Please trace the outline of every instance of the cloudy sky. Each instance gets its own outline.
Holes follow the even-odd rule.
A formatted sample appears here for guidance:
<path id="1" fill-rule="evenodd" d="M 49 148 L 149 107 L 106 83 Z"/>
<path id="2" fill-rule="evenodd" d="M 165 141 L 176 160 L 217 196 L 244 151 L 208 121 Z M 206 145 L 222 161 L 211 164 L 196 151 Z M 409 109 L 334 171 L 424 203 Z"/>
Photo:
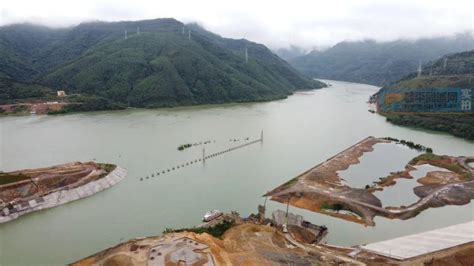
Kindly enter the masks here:
<path id="1" fill-rule="evenodd" d="M 0 0 L 0 25 L 22 22 L 33 22 L 55 27 L 75 25 L 82 21 L 93 20 L 115 21 L 120 20 L 135 20 L 165 17 L 172 17 L 184 22 L 197 22 L 212 31 L 226 37 L 243 38 L 263 43 L 273 48 L 287 47 L 292 44 L 307 48 L 328 46 L 343 40 L 357 40 L 369 38 L 380 40 L 391 40 L 399 38 L 413 39 L 420 37 L 451 35 L 457 32 L 474 31 L 474 0 L 356 0 L 352 1 L 334 0 L 291 0 L 285 1 L 231 0 L 227 1 L 199 0 L 192 1 L 174 0 L 114 0 Z"/>

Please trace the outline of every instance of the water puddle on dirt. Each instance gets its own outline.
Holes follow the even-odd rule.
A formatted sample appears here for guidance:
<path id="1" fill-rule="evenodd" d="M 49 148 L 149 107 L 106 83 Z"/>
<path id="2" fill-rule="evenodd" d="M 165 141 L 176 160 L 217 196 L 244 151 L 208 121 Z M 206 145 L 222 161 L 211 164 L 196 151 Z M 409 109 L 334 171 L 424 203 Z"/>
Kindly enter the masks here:
<path id="1" fill-rule="evenodd" d="M 438 167 L 428 164 L 417 165 L 415 170 L 410 171 L 410 175 L 414 178 L 412 179 L 400 178 L 395 179 L 396 183 L 395 185 L 387 187 L 382 191 L 377 191 L 373 194 L 381 200 L 384 207 L 388 206 L 392 206 L 397 207 L 402 205 L 407 206 L 416 202 L 420 199 L 417 197 L 413 191 L 413 189 L 418 186 L 422 185 L 416 181 L 420 178 L 424 177 L 430 172 L 436 171 L 447 172 L 451 172 L 443 168 Z"/>
<path id="2" fill-rule="evenodd" d="M 424 165 L 420 165 L 416 166 L 417 169 L 409 172 L 411 176 L 415 178 L 416 179 L 423 177 L 424 177 L 428 174 L 427 173 L 436 171 L 447 172 L 451 172 L 449 170 L 435 166 L 428 164 L 422 164 Z"/>
<path id="3" fill-rule="evenodd" d="M 381 200 L 384 207 L 391 206 L 396 207 L 403 206 L 401 205 L 407 206 L 414 203 L 420 199 L 414 193 L 413 189 L 420 185 L 415 179 L 398 178 L 395 180 L 396 184 L 392 186 L 385 187 L 383 191 L 377 191 L 373 194 Z"/>
<path id="4" fill-rule="evenodd" d="M 407 206 L 414 203 L 420 199 L 414 193 L 413 189 L 421 184 L 417 182 L 418 179 L 426 176 L 427 173 L 435 171 L 450 172 L 450 171 L 443 168 L 438 167 L 426 164 L 416 166 L 416 170 L 413 170 L 409 172 L 413 179 L 399 178 L 395 179 L 396 183 L 395 185 L 387 187 L 382 191 L 377 191 L 373 194 L 381 199 L 384 207 L 388 206 L 392 206 L 397 207 L 402 205 Z"/>
<path id="5" fill-rule="evenodd" d="M 359 159 L 361 163 L 351 166 L 346 170 L 339 172 L 339 176 L 344 179 L 349 186 L 356 188 L 363 188 L 367 185 L 371 185 L 380 178 L 387 176 L 393 172 L 403 171 L 408 162 L 419 154 L 416 150 L 412 150 L 404 146 L 392 143 L 379 143 L 374 146 L 374 151 L 366 153 Z M 413 192 L 413 188 L 419 185 L 415 179 L 402 179 L 396 179 L 397 184 L 393 186 L 387 187 L 382 191 L 377 191 L 373 194 L 378 197 L 382 202 L 382 206 L 397 206 L 410 204 L 415 202 L 419 199 Z"/>
<path id="6" fill-rule="evenodd" d="M 360 159 L 359 157 L 360 164 L 351 165 L 348 169 L 338 172 L 339 176 L 350 186 L 356 188 L 364 188 L 367 184 L 371 185 L 374 181 L 378 181 L 380 177 L 384 177 L 393 172 L 403 171 L 408 162 L 419 154 L 416 150 L 412 150 L 404 146 L 392 143 L 381 143 L 374 145 L 374 151 L 364 153 Z"/>

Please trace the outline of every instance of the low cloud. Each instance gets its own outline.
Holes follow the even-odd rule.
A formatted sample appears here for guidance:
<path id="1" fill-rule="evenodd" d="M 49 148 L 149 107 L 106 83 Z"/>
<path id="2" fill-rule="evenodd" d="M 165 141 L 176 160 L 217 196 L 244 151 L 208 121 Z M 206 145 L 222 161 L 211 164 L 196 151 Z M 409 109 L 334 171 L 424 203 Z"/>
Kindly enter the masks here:
<path id="1" fill-rule="evenodd" d="M 37 23 L 54 27 L 71 26 L 87 20 L 99 20 L 110 21 L 150 19 L 164 17 L 173 17 L 184 22 L 198 22 L 208 29 L 225 37 L 244 38 L 265 44 L 273 48 L 287 47 L 293 44 L 306 48 L 326 46 L 345 40 L 359 40 L 368 38 L 383 41 L 405 38 L 413 39 L 423 37 L 451 35 L 460 32 L 473 31 L 474 25 L 473 11 L 474 4 L 468 0 L 434 1 L 393 0 L 385 1 L 370 0 L 348 1 L 339 0 L 325 1 L 309 1 L 303 0 L 283 1 L 257 1 L 253 0 L 227 1 L 204 0 L 198 1 L 184 1 L 108 0 L 97 1 L 91 0 L 74 0 L 70 1 L 54 0 L 33 1 L 17 0 L 13 1 L 3 1 L 0 8 L 0 25 L 25 22 Z"/>

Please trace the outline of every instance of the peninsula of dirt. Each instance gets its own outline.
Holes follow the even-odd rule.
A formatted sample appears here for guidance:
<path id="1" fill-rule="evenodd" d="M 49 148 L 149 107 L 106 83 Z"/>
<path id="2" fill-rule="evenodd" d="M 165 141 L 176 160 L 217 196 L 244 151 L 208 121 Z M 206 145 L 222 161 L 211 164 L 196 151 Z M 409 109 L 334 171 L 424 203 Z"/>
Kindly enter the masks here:
<path id="1" fill-rule="evenodd" d="M 108 188 L 116 184 L 126 177 L 127 171 L 118 166 L 110 164 L 101 164 L 93 162 L 74 162 L 50 167 L 34 169 L 28 169 L 5 173 L 0 171 L 0 223 L 8 222 L 20 216 L 31 212 L 54 207 L 72 201 L 86 197 Z"/>
<path id="2" fill-rule="evenodd" d="M 408 219 L 414 217 L 424 210 L 431 207 L 440 207 L 446 205 L 461 205 L 469 203 L 474 197 L 474 169 L 469 166 L 469 162 L 474 161 L 474 157 L 466 157 L 442 156 L 433 154 L 431 149 L 410 142 L 400 141 L 403 143 L 426 152 L 408 162 L 404 170 L 393 173 L 374 182 L 372 186 L 368 185 L 364 188 L 354 188 L 345 183 L 338 174 L 338 171 L 344 170 L 355 164 L 359 163 L 359 159 L 364 153 L 373 151 L 373 146 L 380 143 L 401 142 L 390 138 L 382 138 L 368 137 L 320 164 L 282 185 L 267 193 L 266 196 L 270 196 L 272 200 L 302 208 L 370 226 L 375 226 L 374 217 L 378 215 L 392 219 Z M 396 186 L 399 178 L 413 179 L 410 172 L 422 165 L 429 165 L 439 168 L 444 171 L 433 170 L 417 180 L 420 185 L 412 191 L 419 197 L 418 201 L 408 206 L 383 206 L 381 200 L 373 194 L 390 186 Z"/>

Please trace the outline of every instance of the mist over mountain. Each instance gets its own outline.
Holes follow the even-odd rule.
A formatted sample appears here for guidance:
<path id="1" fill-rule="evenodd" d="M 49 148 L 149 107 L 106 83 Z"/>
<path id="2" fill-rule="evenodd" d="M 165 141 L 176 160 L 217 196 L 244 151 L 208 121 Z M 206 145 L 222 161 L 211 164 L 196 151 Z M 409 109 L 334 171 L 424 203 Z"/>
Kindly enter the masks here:
<path id="1" fill-rule="evenodd" d="M 20 98 L 39 97 L 49 94 L 56 90 L 64 90 L 68 93 L 77 93 L 96 96 L 115 102 L 138 107 L 151 107 L 193 104 L 267 100 L 283 98 L 296 90 L 319 88 L 324 84 L 305 77 L 263 45 L 242 39 L 238 40 L 223 38 L 194 24 L 186 25 L 174 19 L 158 19 L 154 20 L 111 22 L 93 22 L 83 23 L 75 27 L 55 29 L 29 24 L 18 24 L 0 27 L 0 100 L 7 102 Z M 244 53 L 247 48 L 248 61 Z"/>
<path id="2" fill-rule="evenodd" d="M 474 40 L 472 34 L 466 33 L 458 34 L 453 37 L 443 37 L 420 39 L 414 41 L 406 40 L 399 40 L 387 42 L 378 42 L 373 40 L 344 42 L 339 43 L 329 49 L 322 51 L 318 51 L 314 50 L 306 55 L 294 58 L 288 60 L 295 68 L 312 77 L 364 83 L 382 86 L 396 81 L 416 70 L 420 62 L 424 65 L 428 65 L 433 61 L 447 54 L 465 51 L 474 48 Z"/>
<path id="3" fill-rule="evenodd" d="M 297 57 L 304 56 L 307 52 L 307 50 L 301 47 L 293 45 L 289 46 L 291 47 L 285 48 L 280 48 L 275 51 L 276 54 L 282 58 L 288 61 L 292 59 Z"/>

